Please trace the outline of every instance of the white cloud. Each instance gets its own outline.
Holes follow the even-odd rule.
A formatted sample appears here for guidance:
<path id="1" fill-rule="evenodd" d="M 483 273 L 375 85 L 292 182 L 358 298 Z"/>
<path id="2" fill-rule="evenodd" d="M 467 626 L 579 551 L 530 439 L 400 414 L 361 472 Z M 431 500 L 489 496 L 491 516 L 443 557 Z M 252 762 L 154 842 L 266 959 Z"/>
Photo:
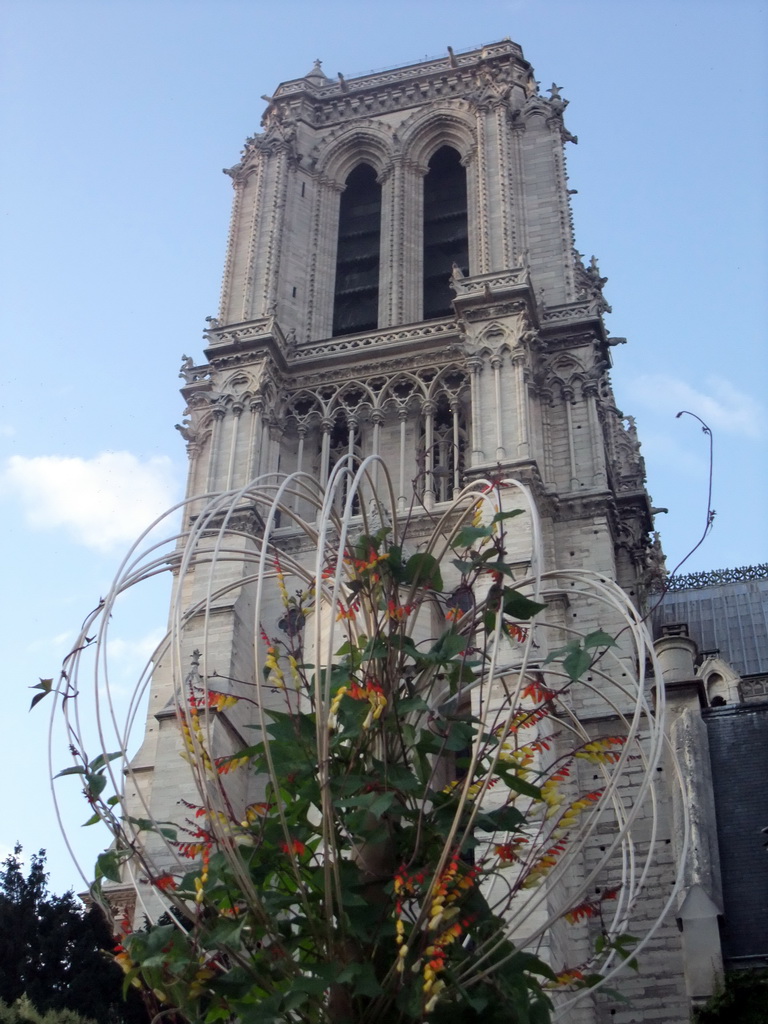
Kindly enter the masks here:
<path id="1" fill-rule="evenodd" d="M 76 638 L 76 633 L 72 630 L 68 630 L 52 636 L 45 636 L 39 637 L 27 644 L 25 649 L 30 653 L 34 653 L 41 650 L 51 652 L 63 651 L 71 646 Z"/>
<path id="2" fill-rule="evenodd" d="M 687 410 L 699 416 L 711 429 L 754 438 L 762 435 L 765 423 L 764 410 L 757 400 L 738 389 L 725 378 L 712 376 L 706 379 L 702 390 L 698 390 L 682 379 L 663 374 L 644 374 L 625 384 L 623 390 L 629 393 L 634 401 L 654 409 L 658 413 L 674 415 L 681 410 Z"/>
<path id="3" fill-rule="evenodd" d="M 642 437 L 642 452 L 651 475 L 662 468 L 673 469 L 675 476 L 698 480 L 706 480 L 709 464 L 708 458 L 709 450 L 707 440 L 700 433 L 701 444 L 690 444 L 690 437 L 683 434 L 676 435 L 671 431 L 664 433 L 656 431 L 644 431 Z"/>
<path id="4" fill-rule="evenodd" d="M 116 664 L 121 671 L 137 668 L 142 669 L 165 636 L 165 630 L 158 627 L 140 637 L 130 640 L 117 637 L 110 637 L 108 641 L 108 657 L 111 665 Z"/>
<path id="5" fill-rule="evenodd" d="M 138 637 L 130 639 L 109 636 L 107 647 L 107 658 L 109 670 L 109 695 L 111 700 L 119 704 L 127 697 L 132 695 L 141 675 L 146 668 L 148 662 L 165 635 L 165 630 L 157 627 Z M 106 688 L 102 687 L 101 691 L 106 697 Z"/>
<path id="6" fill-rule="evenodd" d="M 90 459 L 55 456 L 26 457 L 14 455 L 7 460 L 0 482 L 4 494 L 17 498 L 23 504 L 27 523 L 34 528 L 45 529 L 66 528 L 77 543 L 103 551 L 136 539 L 152 520 L 174 503 L 175 477 L 171 460 L 164 456 L 143 460 L 128 452 L 107 452 Z"/>

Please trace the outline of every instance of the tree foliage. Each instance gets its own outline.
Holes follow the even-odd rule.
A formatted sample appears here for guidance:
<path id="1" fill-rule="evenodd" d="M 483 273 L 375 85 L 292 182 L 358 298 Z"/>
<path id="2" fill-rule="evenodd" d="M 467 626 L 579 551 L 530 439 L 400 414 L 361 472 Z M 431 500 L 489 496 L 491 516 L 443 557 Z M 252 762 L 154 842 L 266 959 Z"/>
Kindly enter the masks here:
<path id="1" fill-rule="evenodd" d="M 0 868 L 0 1000 L 5 1006 L 0 1015 L 1 1024 L 13 1024 L 17 1021 L 30 1020 L 35 1024 L 78 1024 L 78 1014 L 103 1024 L 139 1024 L 147 1019 L 143 1005 L 135 993 L 125 1002 L 122 995 L 122 974 L 104 950 L 112 950 L 114 940 L 100 910 L 94 906 L 84 909 L 71 891 L 60 896 L 49 893 L 44 850 L 32 855 L 27 874 L 23 869 L 21 845 L 17 845 Z"/>
<path id="2" fill-rule="evenodd" d="M 768 1024 L 768 970 L 734 972 L 727 975 L 722 991 L 718 992 L 694 1013 L 694 1024 Z"/>
<path id="3" fill-rule="evenodd" d="M 92 1019 L 84 1017 L 71 1010 L 49 1010 L 41 1014 L 34 1006 L 27 996 L 21 996 L 11 1007 L 0 999 L 0 1024 L 97 1024 Z"/>

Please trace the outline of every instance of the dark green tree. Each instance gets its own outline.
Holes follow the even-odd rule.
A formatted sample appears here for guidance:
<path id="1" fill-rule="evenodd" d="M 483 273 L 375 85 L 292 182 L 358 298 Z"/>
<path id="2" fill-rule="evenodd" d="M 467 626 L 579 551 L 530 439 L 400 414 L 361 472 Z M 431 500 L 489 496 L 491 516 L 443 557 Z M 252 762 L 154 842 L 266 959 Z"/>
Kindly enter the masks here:
<path id="1" fill-rule="evenodd" d="M 8 1006 L 0 999 L 0 1024 L 94 1024 L 96 1023 L 69 1010 L 49 1010 L 44 1015 L 38 1012 L 26 996 L 22 996 L 13 1006 Z"/>
<path id="2" fill-rule="evenodd" d="M 697 1009 L 694 1014 L 694 1024 L 763 1024 L 768 1024 L 768 969 L 737 972 L 726 975 L 724 987 L 703 1006 Z"/>
<path id="3" fill-rule="evenodd" d="M 100 910 L 95 907 L 84 909 L 71 890 L 60 897 L 49 893 L 44 850 L 32 856 L 28 872 L 22 871 L 21 846 L 17 845 L 0 867 L 0 1000 L 10 1006 L 24 995 L 39 1013 L 68 1010 L 103 1024 L 145 1024 L 148 1018 L 141 1000 L 133 990 L 123 999 L 123 973 L 106 953 L 114 947 L 115 941 Z"/>

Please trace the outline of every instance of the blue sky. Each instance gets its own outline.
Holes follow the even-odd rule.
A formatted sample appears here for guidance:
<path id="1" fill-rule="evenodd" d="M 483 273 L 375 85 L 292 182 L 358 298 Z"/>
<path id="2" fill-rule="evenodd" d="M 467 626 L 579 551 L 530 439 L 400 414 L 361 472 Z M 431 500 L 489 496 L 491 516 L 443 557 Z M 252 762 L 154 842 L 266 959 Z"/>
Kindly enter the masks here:
<path id="1" fill-rule="evenodd" d="M 654 502 L 671 510 L 658 521 L 670 566 L 699 538 L 705 515 L 708 446 L 695 421 L 674 417 L 684 407 L 704 418 L 715 431 L 714 532 L 686 566 L 692 571 L 768 561 L 765 325 L 768 320 L 768 136 L 768 3 L 755 0 L 497 0 L 266 2 L 256 0 L 4 0 L 0 82 L 3 363 L 0 417 L 0 507 L 6 543 L 2 615 L 6 664 L 0 851 L 20 840 L 28 850 L 47 847 L 54 889 L 81 885 L 58 836 L 47 788 L 47 723 L 44 707 L 28 716 L 29 684 L 54 674 L 83 617 L 104 592 L 127 544 L 152 518 L 180 496 L 185 476 L 184 444 L 173 427 L 182 414 L 177 375 L 182 353 L 201 356 L 204 318 L 217 310 L 232 185 L 220 170 L 235 163 L 244 139 L 258 129 L 264 101 L 280 81 L 304 75 L 318 56 L 331 77 L 409 62 L 509 36 L 522 46 L 544 88 L 557 81 L 570 103 L 565 121 L 580 143 L 567 149 L 577 246 L 608 277 L 609 329 L 630 343 L 613 350 L 617 404 L 637 419 Z M 161 585 L 115 623 L 114 668 L 117 689 L 125 694 L 164 623 L 166 595 Z M 64 800 L 76 847 L 88 870 L 104 836 L 78 827 L 87 814 L 72 794 Z"/>

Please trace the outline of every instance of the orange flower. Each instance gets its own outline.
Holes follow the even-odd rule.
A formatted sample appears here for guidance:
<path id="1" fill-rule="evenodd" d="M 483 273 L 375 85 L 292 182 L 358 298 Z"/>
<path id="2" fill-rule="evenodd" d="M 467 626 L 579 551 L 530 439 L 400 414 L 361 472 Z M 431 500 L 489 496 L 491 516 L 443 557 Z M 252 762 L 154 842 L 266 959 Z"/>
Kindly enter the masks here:
<path id="1" fill-rule="evenodd" d="M 511 863 L 520 859 L 520 847 L 529 842 L 528 838 L 519 837 L 509 842 L 495 846 L 495 851 L 501 861 L 505 863 Z"/>
<path id="2" fill-rule="evenodd" d="M 534 678 L 522 689 L 522 696 L 530 699 L 537 703 L 541 703 L 552 700 L 556 696 L 555 692 L 544 685 L 543 681 L 539 678 Z"/>
<path id="3" fill-rule="evenodd" d="M 266 802 L 258 802 L 248 805 L 245 809 L 245 820 L 241 823 L 245 826 L 252 824 L 256 820 L 266 815 L 269 810 L 271 805 Z"/>
<path id="4" fill-rule="evenodd" d="M 226 694 L 218 691 L 210 690 L 202 696 L 196 698 L 193 694 L 189 698 L 189 703 L 191 708 L 202 708 L 206 707 L 215 709 L 220 711 L 237 703 L 239 698 L 231 694 Z"/>
<path id="5" fill-rule="evenodd" d="M 342 602 L 338 602 L 338 611 L 336 617 L 336 621 L 355 620 L 359 605 L 353 603 L 346 608 Z"/>
<path id="6" fill-rule="evenodd" d="M 565 919 L 571 923 L 575 923 L 595 916 L 596 912 L 596 905 L 591 901 L 583 901 L 565 914 Z"/>
<path id="7" fill-rule="evenodd" d="M 556 985 L 567 985 L 573 982 L 580 982 L 584 980 L 584 973 L 578 968 L 569 968 L 556 975 L 555 982 L 549 983 L 549 987 L 552 987 Z"/>
<path id="8" fill-rule="evenodd" d="M 177 845 L 179 855 L 186 858 L 194 859 L 207 849 L 207 844 L 200 842 L 201 843 L 184 842 Z"/>
<path id="9" fill-rule="evenodd" d="M 215 760 L 216 771 L 220 775 L 227 774 L 235 770 L 248 764 L 251 759 L 246 756 L 240 757 L 222 757 Z"/>
<path id="10" fill-rule="evenodd" d="M 401 621 L 409 615 L 410 615 L 413 610 L 413 605 L 407 604 L 402 606 L 396 605 L 393 600 L 388 600 L 387 615 L 390 620 L 397 621 Z"/>
<path id="11" fill-rule="evenodd" d="M 306 847 L 304 843 L 298 840 L 294 839 L 290 845 L 284 841 L 281 845 L 281 848 L 284 853 L 288 854 L 292 853 L 298 856 L 304 855 Z"/>

